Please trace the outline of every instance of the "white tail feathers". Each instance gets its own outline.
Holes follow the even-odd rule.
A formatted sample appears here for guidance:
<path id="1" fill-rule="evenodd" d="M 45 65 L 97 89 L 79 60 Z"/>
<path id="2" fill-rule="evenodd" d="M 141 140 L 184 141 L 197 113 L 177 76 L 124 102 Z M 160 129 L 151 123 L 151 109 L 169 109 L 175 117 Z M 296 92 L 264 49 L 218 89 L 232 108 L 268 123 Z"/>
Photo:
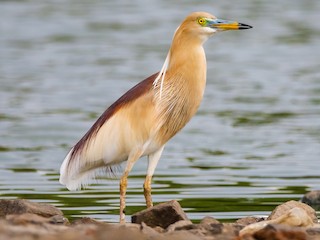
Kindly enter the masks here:
<path id="1" fill-rule="evenodd" d="M 69 172 L 69 169 L 71 168 L 68 167 L 70 159 L 71 154 L 73 150 L 72 148 L 71 150 L 65 158 L 60 168 L 60 177 L 59 182 L 63 185 L 65 185 L 68 189 L 73 191 L 78 189 L 81 188 L 81 183 L 79 184 L 77 180 L 71 177 L 73 174 Z"/>
<path id="2" fill-rule="evenodd" d="M 72 149 L 65 158 L 60 168 L 60 177 L 59 182 L 67 187 L 71 191 L 79 190 L 83 187 L 88 186 L 91 181 L 96 179 L 97 176 L 107 175 L 110 177 L 116 177 L 119 169 L 120 168 L 119 163 L 106 164 L 102 159 L 97 161 L 87 161 L 86 162 L 87 158 L 82 158 L 82 155 L 80 154 L 73 155 L 73 149 Z"/>
<path id="3" fill-rule="evenodd" d="M 60 177 L 59 182 L 63 185 L 64 185 L 71 191 L 80 190 L 82 186 L 86 186 L 89 184 L 90 180 L 95 178 L 97 174 L 98 170 L 98 169 L 94 168 L 88 171 L 81 171 L 81 168 L 79 163 L 80 161 L 79 156 L 75 156 L 77 157 L 73 159 L 71 163 L 71 155 L 73 151 L 73 149 L 71 149 L 71 150 L 65 158 L 60 168 Z"/>

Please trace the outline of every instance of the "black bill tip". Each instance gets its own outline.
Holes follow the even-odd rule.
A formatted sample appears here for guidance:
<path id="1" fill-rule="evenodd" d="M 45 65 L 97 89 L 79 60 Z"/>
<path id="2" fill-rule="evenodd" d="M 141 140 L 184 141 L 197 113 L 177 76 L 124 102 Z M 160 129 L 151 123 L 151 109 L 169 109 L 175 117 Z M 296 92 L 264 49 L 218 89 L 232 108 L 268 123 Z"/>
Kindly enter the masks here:
<path id="1" fill-rule="evenodd" d="M 241 30 L 248 29 L 252 28 L 252 26 L 246 24 L 240 23 L 239 24 L 239 28 L 237 29 Z"/>

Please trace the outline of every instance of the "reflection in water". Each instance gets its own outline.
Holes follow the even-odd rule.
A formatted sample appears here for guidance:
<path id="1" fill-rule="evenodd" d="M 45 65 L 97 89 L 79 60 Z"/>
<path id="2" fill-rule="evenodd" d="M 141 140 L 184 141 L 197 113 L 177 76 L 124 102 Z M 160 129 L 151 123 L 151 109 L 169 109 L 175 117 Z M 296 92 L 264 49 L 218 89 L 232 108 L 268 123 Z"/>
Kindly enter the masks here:
<path id="1" fill-rule="evenodd" d="M 320 114 L 319 35 L 318 14 L 320 10 L 320 2 L 315 0 L 304 1 L 260 2 L 244 1 L 240 6 L 232 1 L 215 2 L 214 10 L 210 1 L 199 2 L 189 1 L 181 12 L 181 7 L 155 0 L 151 4 L 144 1 L 97 2 L 67 1 L 62 3 L 31 1 L 1 1 L 0 6 L 3 22 L 0 37 L 0 86 L 0 198 L 22 198 L 51 203 L 62 209 L 68 218 L 87 216 L 112 221 L 118 221 L 118 180 L 103 178 L 83 191 L 70 192 L 58 183 L 59 166 L 68 150 L 86 131 L 107 106 L 140 80 L 157 71 L 162 65 L 174 31 L 181 20 L 196 7 L 216 14 L 220 17 L 238 19 L 255 27 L 249 32 L 228 33 L 216 37 L 206 47 L 208 66 L 208 82 L 204 100 L 198 114 L 185 129 L 167 145 L 154 177 L 153 188 L 154 202 L 160 202 L 178 199 L 190 218 L 196 221 L 208 215 L 228 221 L 249 215 L 266 215 L 279 203 L 293 199 L 299 199 L 305 192 L 319 188 L 320 177 L 318 167 L 320 152 Z M 128 215 L 145 208 L 142 187 L 146 169 L 146 160 L 140 160 L 131 173 L 128 191 Z"/>

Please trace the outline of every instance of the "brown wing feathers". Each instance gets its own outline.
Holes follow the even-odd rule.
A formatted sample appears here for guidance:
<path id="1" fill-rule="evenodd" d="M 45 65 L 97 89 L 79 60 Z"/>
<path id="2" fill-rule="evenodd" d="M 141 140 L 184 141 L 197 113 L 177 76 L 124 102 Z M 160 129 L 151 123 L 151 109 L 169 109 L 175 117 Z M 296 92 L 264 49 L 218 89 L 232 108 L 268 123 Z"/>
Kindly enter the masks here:
<path id="1" fill-rule="evenodd" d="M 119 110 L 123 107 L 141 96 L 148 91 L 153 87 L 153 83 L 158 74 L 157 72 L 139 83 L 132 88 L 123 95 L 115 102 L 108 108 L 105 111 L 97 120 L 94 124 L 88 131 L 81 139 L 73 148 L 68 165 L 69 166 L 71 161 L 75 158 L 76 155 L 80 154 L 82 150 L 86 147 L 86 143 L 95 136 L 104 123 L 111 117 Z"/>

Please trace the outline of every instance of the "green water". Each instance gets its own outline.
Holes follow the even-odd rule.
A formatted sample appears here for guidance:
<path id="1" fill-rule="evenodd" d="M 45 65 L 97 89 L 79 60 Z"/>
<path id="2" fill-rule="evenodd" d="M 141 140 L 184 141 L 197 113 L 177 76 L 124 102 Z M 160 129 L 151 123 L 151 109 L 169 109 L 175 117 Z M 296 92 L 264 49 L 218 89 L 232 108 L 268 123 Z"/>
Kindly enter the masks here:
<path id="1" fill-rule="evenodd" d="M 208 1 L 166 2 L 157 0 L 149 1 L 120 1 L 114 2 L 92 1 L 52 1 L 27 0 L 23 1 L 0 1 L 0 162 L 0 198 L 24 198 L 39 202 L 51 203 L 63 210 L 66 216 L 73 219 L 84 216 L 111 221 L 118 221 L 119 183 L 116 179 L 102 178 L 83 191 L 69 192 L 59 184 L 59 168 L 67 152 L 84 134 L 106 107 L 139 81 L 159 70 L 163 64 L 174 30 L 189 12 L 200 10 L 211 12 L 221 18 L 236 20 L 254 26 L 250 30 L 221 33 L 208 41 L 205 47 L 207 55 L 208 73 L 205 97 L 199 111 L 186 128 L 168 143 L 155 173 L 153 184 L 153 198 L 155 203 L 177 199 L 192 220 L 197 221 L 208 215 L 224 221 L 230 221 L 248 215 L 265 216 L 277 205 L 290 199 L 299 200 L 307 191 L 319 189 L 320 181 L 319 167 L 320 153 L 320 27 L 318 23 L 320 2 L 316 0 L 253 1 L 245 0 L 239 4 L 236 0 L 215 2 Z M 127 202 L 128 219 L 131 214 L 145 208 L 142 186 L 146 170 L 146 160 L 141 158 L 130 175 Z"/>

